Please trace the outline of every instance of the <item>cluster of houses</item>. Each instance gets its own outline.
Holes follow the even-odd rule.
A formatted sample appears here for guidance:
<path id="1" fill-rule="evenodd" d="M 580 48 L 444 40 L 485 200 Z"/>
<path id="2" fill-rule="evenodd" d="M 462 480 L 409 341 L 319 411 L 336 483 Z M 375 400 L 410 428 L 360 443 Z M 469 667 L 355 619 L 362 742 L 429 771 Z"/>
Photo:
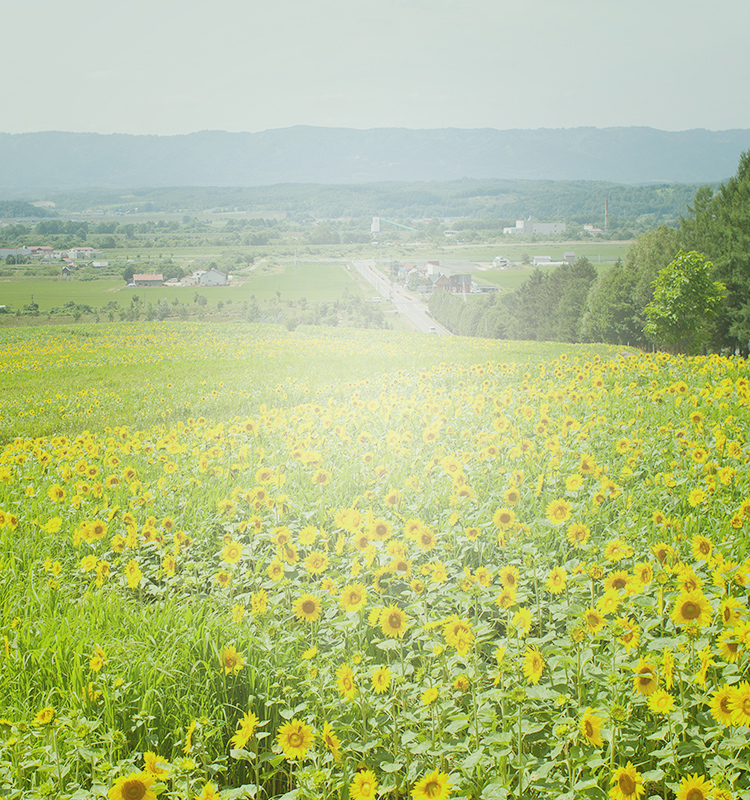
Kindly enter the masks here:
<path id="1" fill-rule="evenodd" d="M 412 264 L 403 265 L 397 272 L 397 281 L 422 294 L 429 294 L 436 290 L 441 290 L 451 293 L 474 293 L 498 291 L 496 286 L 480 286 L 472 281 L 470 273 L 455 273 L 447 267 L 441 266 L 438 261 L 428 261 L 422 267 Z"/>
<path id="2" fill-rule="evenodd" d="M 0 259 L 4 260 L 9 256 L 19 257 L 25 260 L 58 260 L 68 263 L 83 262 L 90 263 L 94 266 L 107 266 L 108 262 L 95 260 L 104 255 L 102 251 L 92 247 L 77 247 L 66 250 L 56 250 L 50 246 L 24 246 L 17 248 L 0 248 Z"/>
<path id="3" fill-rule="evenodd" d="M 134 274 L 129 286 L 134 287 L 172 286 L 193 287 L 199 286 L 203 287 L 224 286 L 231 280 L 230 276 L 213 267 L 206 270 L 196 270 L 181 279 L 174 278 L 165 281 L 162 274 L 157 273 L 147 274 Z"/>

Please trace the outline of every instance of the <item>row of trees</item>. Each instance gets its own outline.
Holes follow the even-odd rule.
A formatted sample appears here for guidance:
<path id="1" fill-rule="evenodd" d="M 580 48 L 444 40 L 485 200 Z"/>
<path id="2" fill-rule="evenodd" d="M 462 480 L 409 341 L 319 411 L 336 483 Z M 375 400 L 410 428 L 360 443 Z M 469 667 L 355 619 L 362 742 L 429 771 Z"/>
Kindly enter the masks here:
<path id="1" fill-rule="evenodd" d="M 645 347 L 653 344 L 691 353 L 706 345 L 714 350 L 748 354 L 750 343 L 750 150 L 741 157 L 737 174 L 714 193 L 708 186 L 698 190 L 686 217 L 681 217 L 679 227 L 660 226 L 638 238 L 627 250 L 625 260 L 600 273 L 584 258 L 546 274 L 536 269 L 516 291 L 495 299 L 481 298 L 468 305 L 461 298 L 433 296 L 429 304 L 434 317 L 457 333 L 523 339 L 601 342 Z"/>

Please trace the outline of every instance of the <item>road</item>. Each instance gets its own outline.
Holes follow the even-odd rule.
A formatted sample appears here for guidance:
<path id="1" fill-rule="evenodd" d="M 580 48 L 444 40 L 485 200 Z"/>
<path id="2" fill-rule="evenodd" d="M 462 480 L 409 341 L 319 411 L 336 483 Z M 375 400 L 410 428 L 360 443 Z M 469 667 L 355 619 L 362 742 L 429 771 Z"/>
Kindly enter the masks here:
<path id="1" fill-rule="evenodd" d="M 433 332 L 445 335 L 452 335 L 449 331 L 434 320 L 428 313 L 423 303 L 416 297 L 397 284 L 391 282 L 376 268 L 374 260 L 359 260 L 353 262 L 355 269 L 373 286 L 377 293 L 386 298 L 392 303 L 398 312 L 408 318 L 418 331 L 426 333 Z"/>

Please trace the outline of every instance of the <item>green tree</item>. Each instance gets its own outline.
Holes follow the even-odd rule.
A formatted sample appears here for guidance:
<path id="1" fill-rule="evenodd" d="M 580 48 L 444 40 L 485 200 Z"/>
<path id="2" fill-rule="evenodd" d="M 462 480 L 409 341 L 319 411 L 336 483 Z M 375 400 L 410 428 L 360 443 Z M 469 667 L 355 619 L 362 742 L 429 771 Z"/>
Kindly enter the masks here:
<path id="1" fill-rule="evenodd" d="M 587 306 L 582 323 L 582 338 L 587 341 L 605 342 L 610 344 L 643 345 L 646 341 L 643 330 L 646 321 L 643 309 L 635 300 L 635 288 L 639 277 L 637 271 L 631 267 L 627 267 L 618 259 L 614 266 L 601 276 L 589 294 Z"/>
<path id="2" fill-rule="evenodd" d="M 664 344 L 679 352 L 693 352 L 710 337 L 710 321 L 720 312 L 726 291 L 724 284 L 712 280 L 713 265 L 701 254 L 695 251 L 685 252 L 680 250 L 675 259 L 660 271 L 654 283 L 654 299 L 646 308 L 648 322 L 644 330 L 647 336 L 658 344 Z"/>
<path id="3" fill-rule="evenodd" d="M 728 346 L 747 353 L 750 336 L 750 150 L 741 155 L 737 173 L 714 194 L 708 186 L 698 191 L 688 217 L 681 220 L 685 245 L 704 254 L 714 263 L 714 278 L 723 282 L 727 287 L 725 307 L 714 322 L 713 342 L 717 347 Z"/>

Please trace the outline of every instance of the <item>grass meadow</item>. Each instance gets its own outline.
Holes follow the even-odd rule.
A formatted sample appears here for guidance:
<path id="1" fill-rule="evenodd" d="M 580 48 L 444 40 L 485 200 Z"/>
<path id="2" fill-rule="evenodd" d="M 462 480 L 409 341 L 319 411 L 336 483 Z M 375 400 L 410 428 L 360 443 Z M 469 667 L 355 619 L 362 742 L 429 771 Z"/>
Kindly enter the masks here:
<path id="1" fill-rule="evenodd" d="M 617 348 L 425 336 L 418 334 L 190 321 L 6 328 L 0 332 L 0 795 L 9 798 L 212 799 L 505 799 L 722 800 L 750 798 L 749 553 L 750 497 L 750 369 L 740 359 L 676 357 Z"/>

